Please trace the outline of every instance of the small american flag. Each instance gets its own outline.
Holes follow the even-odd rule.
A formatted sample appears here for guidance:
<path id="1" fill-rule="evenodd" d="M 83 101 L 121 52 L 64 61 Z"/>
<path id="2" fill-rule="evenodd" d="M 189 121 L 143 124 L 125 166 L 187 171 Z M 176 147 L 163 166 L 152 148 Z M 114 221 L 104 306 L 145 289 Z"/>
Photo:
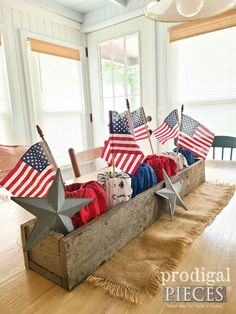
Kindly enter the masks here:
<path id="1" fill-rule="evenodd" d="M 105 142 L 105 146 L 103 151 L 102 156 L 108 163 L 112 163 L 112 154 L 114 157 L 114 165 L 119 169 L 132 175 L 134 174 L 144 158 L 143 154 L 130 131 L 128 121 L 127 112 L 120 114 L 114 111 L 109 111 L 110 119 L 110 135 L 109 140 Z"/>
<path id="2" fill-rule="evenodd" d="M 214 139 L 214 134 L 201 124 L 195 120 L 188 116 L 184 114 L 182 114 L 181 124 L 181 128 L 178 139 L 178 146 L 186 149 L 194 154 L 194 155 L 202 158 L 205 159 L 208 153 Z"/>
<path id="3" fill-rule="evenodd" d="M 51 165 L 50 165 L 41 145 L 41 143 L 39 142 L 30 147 L 28 151 L 23 155 L 16 165 L 12 170 L 0 183 L 0 184 L 9 191 L 15 196 L 24 197 L 45 197 L 50 187 L 54 177 L 55 173 Z"/>
<path id="4" fill-rule="evenodd" d="M 178 113 L 177 109 L 175 109 L 167 116 L 161 126 L 153 130 L 153 134 L 158 141 L 162 144 L 163 144 L 168 140 L 172 138 L 177 138 L 179 133 L 179 122 Z"/>
<path id="5" fill-rule="evenodd" d="M 134 130 L 134 134 L 136 141 L 145 139 L 149 137 L 149 134 L 147 130 L 146 124 L 144 111 L 142 107 L 139 108 L 131 113 L 131 118 L 133 125 Z"/>
<path id="6" fill-rule="evenodd" d="M 110 148 L 110 141 L 109 139 L 105 141 L 104 144 L 103 152 L 102 153 L 101 158 L 105 160 L 108 164 L 112 164 L 112 154 Z M 115 159 L 115 155 L 114 153 L 114 157 Z"/>

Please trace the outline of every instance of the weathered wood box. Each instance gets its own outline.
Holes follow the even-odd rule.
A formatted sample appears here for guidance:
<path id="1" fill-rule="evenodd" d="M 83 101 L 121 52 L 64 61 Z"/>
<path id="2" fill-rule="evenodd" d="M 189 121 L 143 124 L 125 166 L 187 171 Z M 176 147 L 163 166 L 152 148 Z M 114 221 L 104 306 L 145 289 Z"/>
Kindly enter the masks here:
<path id="1" fill-rule="evenodd" d="M 35 271 L 69 291 L 77 286 L 82 281 L 97 269 L 102 263 L 110 258 L 118 251 L 153 223 L 162 213 L 166 208 L 167 202 L 153 195 L 155 191 L 163 187 L 165 183 L 161 182 L 155 186 L 138 195 L 129 201 L 114 208 L 105 214 L 65 236 L 54 232 L 49 236 L 28 252 L 24 252 L 25 263 L 26 267 Z M 204 161 L 199 161 L 189 167 L 183 170 L 171 179 L 175 182 L 181 179 L 182 183 L 181 196 L 184 197 L 205 181 L 205 165 Z M 22 238 L 23 245 L 25 243 L 32 229 L 34 223 L 34 219 L 21 226 Z"/>

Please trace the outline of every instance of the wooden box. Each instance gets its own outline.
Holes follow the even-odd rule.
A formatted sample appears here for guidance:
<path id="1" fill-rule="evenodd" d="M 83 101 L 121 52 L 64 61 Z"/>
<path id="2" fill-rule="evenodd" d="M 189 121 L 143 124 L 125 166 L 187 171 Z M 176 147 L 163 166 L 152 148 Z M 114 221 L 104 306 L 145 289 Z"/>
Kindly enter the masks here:
<path id="1" fill-rule="evenodd" d="M 107 260 L 149 226 L 159 217 L 166 208 L 167 204 L 166 201 L 154 195 L 154 192 L 163 187 L 165 183 L 161 182 L 155 186 L 145 191 L 129 201 L 118 206 L 94 220 L 65 236 L 54 232 L 49 236 L 28 252 L 24 252 L 25 262 L 26 267 L 35 271 L 69 291 L 77 286 L 82 281 L 97 269 L 103 262 Z M 189 167 L 183 170 L 170 179 L 174 182 L 181 180 L 182 182 L 181 196 L 183 197 L 200 185 L 205 181 L 205 165 L 204 161 L 199 161 Z M 32 229 L 34 223 L 34 219 L 21 226 L 22 238 L 23 245 L 25 243 Z"/>

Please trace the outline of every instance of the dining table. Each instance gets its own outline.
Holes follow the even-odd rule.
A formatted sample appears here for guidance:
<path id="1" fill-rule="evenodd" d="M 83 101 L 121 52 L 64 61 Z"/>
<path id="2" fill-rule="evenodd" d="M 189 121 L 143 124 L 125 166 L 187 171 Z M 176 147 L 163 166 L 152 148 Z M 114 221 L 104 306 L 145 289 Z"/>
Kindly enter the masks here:
<path id="1" fill-rule="evenodd" d="M 25 269 L 20 230 L 20 225 L 33 218 L 32 215 L 12 201 L 0 201 L 0 313 L 6 314 L 23 313 L 48 313 L 52 314 L 61 313 L 103 314 L 144 313 L 152 314 L 163 313 L 235 313 L 236 309 L 236 196 L 235 193 L 229 203 L 188 249 L 177 267 L 176 271 L 184 271 L 189 272 L 196 267 L 212 271 L 218 271 L 229 267 L 230 273 L 230 282 L 227 282 L 227 299 L 225 303 L 190 303 L 172 304 L 163 301 L 161 294 L 146 300 L 141 304 L 135 305 L 111 296 L 103 289 L 94 287 L 84 281 L 70 293 L 31 270 Z M 206 160 L 206 181 L 216 184 L 236 184 L 236 161 Z M 91 173 L 83 175 L 79 178 L 70 180 L 66 183 L 79 182 L 85 182 L 96 179 L 97 175 L 101 170 L 96 170 Z M 102 170 L 109 171 L 110 167 Z"/>

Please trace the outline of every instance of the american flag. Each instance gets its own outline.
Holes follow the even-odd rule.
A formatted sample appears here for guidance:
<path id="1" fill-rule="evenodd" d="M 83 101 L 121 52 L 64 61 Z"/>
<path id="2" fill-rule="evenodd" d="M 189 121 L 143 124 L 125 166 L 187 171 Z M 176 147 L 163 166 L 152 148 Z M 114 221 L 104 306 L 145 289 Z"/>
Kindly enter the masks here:
<path id="1" fill-rule="evenodd" d="M 44 152 L 40 142 L 30 147 L 27 151 L 21 158 L 16 165 L 12 170 L 0 183 L 0 184 L 9 191 L 15 196 L 24 197 L 45 197 L 50 187 L 54 177 L 55 173 L 46 156 Z"/>
<path id="2" fill-rule="evenodd" d="M 146 125 L 144 110 L 141 106 L 140 108 L 136 110 L 131 113 L 131 118 L 133 125 L 134 130 L 134 134 L 136 141 L 145 139 L 149 137 L 149 134 Z"/>
<path id="3" fill-rule="evenodd" d="M 162 144 L 163 144 L 168 140 L 172 138 L 177 138 L 179 133 L 179 122 L 178 113 L 177 109 L 175 109 L 167 116 L 161 126 L 153 130 L 153 134 L 158 141 Z"/>
<path id="4" fill-rule="evenodd" d="M 201 124 L 195 120 L 188 116 L 184 114 L 182 114 L 181 124 L 181 128 L 178 139 L 178 146 L 182 148 L 184 148 L 193 153 L 194 155 L 202 158 L 205 159 L 208 153 L 214 139 L 214 134 Z"/>
<path id="5" fill-rule="evenodd" d="M 102 156 L 108 163 L 112 163 L 112 154 L 114 157 L 114 166 L 123 171 L 132 175 L 134 174 L 144 158 L 143 154 L 130 131 L 128 121 L 127 112 L 120 114 L 114 111 L 109 111 L 110 119 L 110 135 L 109 140 L 105 142 L 104 150 L 103 151 Z"/>
<path id="6" fill-rule="evenodd" d="M 102 153 L 101 158 L 105 160 L 109 165 L 112 164 L 112 154 L 110 148 L 110 141 L 109 139 L 105 141 L 104 144 L 103 152 Z M 115 158 L 115 153 L 114 156 Z"/>

